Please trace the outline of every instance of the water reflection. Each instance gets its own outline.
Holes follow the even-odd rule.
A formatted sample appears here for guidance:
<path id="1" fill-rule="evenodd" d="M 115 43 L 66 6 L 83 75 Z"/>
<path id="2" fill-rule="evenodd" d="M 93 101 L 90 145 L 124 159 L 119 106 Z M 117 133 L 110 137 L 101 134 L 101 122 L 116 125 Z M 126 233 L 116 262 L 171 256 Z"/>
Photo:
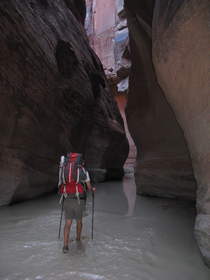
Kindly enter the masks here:
<path id="1" fill-rule="evenodd" d="M 128 206 L 128 207 L 127 211 L 126 216 L 132 216 L 134 212 L 136 200 L 136 188 L 135 181 L 133 180 L 131 180 L 130 175 L 129 177 L 128 175 L 124 177 L 123 184 L 123 191 L 127 200 Z"/>

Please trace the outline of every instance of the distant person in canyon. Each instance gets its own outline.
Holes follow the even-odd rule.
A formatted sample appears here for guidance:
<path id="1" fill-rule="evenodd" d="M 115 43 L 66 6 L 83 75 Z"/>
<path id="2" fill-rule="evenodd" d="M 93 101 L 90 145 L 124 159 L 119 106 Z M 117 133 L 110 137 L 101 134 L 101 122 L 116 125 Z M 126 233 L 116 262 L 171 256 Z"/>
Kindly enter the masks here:
<path id="1" fill-rule="evenodd" d="M 68 243 L 69 245 L 69 238 L 71 227 L 73 220 L 76 220 L 76 241 L 81 241 L 82 224 L 83 226 L 82 220 L 85 210 L 87 194 L 87 191 L 96 191 L 91 185 L 88 171 L 84 168 L 84 162 L 82 159 L 82 155 L 77 153 L 70 153 L 65 157 L 61 158 L 59 176 L 59 188 L 62 195 L 61 199 L 62 201 L 65 214 L 64 239 L 63 249 L 63 253 L 67 253 L 69 250 Z"/>

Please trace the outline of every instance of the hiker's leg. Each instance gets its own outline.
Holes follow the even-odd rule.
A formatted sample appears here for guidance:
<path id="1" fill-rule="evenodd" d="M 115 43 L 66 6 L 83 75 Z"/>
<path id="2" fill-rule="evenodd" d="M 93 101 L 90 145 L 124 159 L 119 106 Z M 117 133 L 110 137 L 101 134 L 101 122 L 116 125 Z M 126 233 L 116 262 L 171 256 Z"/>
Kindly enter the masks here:
<path id="1" fill-rule="evenodd" d="M 68 246 L 69 238 L 70 231 L 72 223 L 72 220 L 68 219 L 66 219 L 66 222 L 64 228 L 64 246 Z"/>
<path id="2" fill-rule="evenodd" d="M 77 220 L 77 228 L 76 229 L 77 233 L 76 240 L 79 241 L 80 241 L 81 237 L 82 227 L 82 218 L 81 220 Z"/>

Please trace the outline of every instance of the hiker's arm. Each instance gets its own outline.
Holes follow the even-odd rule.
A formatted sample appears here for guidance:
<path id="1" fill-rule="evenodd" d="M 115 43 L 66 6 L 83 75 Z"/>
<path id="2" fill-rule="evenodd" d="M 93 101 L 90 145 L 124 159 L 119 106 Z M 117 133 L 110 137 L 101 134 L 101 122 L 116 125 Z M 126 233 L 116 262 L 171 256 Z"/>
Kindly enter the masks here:
<path id="1" fill-rule="evenodd" d="M 87 181 L 86 184 L 89 191 L 92 191 L 90 190 L 95 191 L 96 189 L 94 186 L 93 188 L 90 182 L 91 181 Z"/>
<path id="2" fill-rule="evenodd" d="M 87 186 L 88 191 L 92 191 L 90 190 L 94 191 L 97 189 L 91 185 L 90 181 L 90 177 L 88 171 L 86 171 L 86 177 L 87 177 L 85 182 Z"/>

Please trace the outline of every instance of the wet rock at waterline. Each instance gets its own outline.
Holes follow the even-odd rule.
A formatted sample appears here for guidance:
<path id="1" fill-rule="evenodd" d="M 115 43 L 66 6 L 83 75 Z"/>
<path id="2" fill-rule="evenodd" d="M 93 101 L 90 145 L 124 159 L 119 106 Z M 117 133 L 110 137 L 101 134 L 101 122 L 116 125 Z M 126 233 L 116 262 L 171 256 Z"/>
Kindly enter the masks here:
<path id="1" fill-rule="evenodd" d="M 71 1 L 0 1 L 0 24 L 1 30 L 0 47 L 0 78 L 1 82 L 0 139 L 1 150 L 0 157 L 1 168 L 0 173 L 0 205 L 8 204 L 12 202 L 31 198 L 56 189 L 57 179 L 58 163 L 60 155 L 69 151 L 78 151 L 84 153 L 88 167 L 90 167 L 94 178 L 94 168 L 101 169 L 107 176 L 98 176 L 101 178 L 122 176 L 122 167 L 128 152 L 128 146 L 124 131 L 123 123 L 116 105 L 109 91 L 101 63 L 90 47 L 82 23 L 84 19 L 84 6 L 80 6 L 78 0 L 76 5 Z"/>
<path id="2" fill-rule="evenodd" d="M 126 5 L 130 35 L 132 66 L 130 80 L 130 92 L 127 111 L 128 123 L 138 150 L 136 177 L 138 192 L 151 195 L 182 197 L 189 199 L 195 198 L 195 183 L 191 163 L 197 183 L 197 194 L 196 198 L 198 215 L 196 219 L 196 237 L 206 263 L 210 265 L 210 171 L 210 128 L 209 63 L 209 48 L 210 44 L 209 27 L 209 18 L 210 8 L 208 0 L 200 2 L 195 0 L 185 1 L 175 1 L 164 0 L 148 1 L 126 0 Z"/>

